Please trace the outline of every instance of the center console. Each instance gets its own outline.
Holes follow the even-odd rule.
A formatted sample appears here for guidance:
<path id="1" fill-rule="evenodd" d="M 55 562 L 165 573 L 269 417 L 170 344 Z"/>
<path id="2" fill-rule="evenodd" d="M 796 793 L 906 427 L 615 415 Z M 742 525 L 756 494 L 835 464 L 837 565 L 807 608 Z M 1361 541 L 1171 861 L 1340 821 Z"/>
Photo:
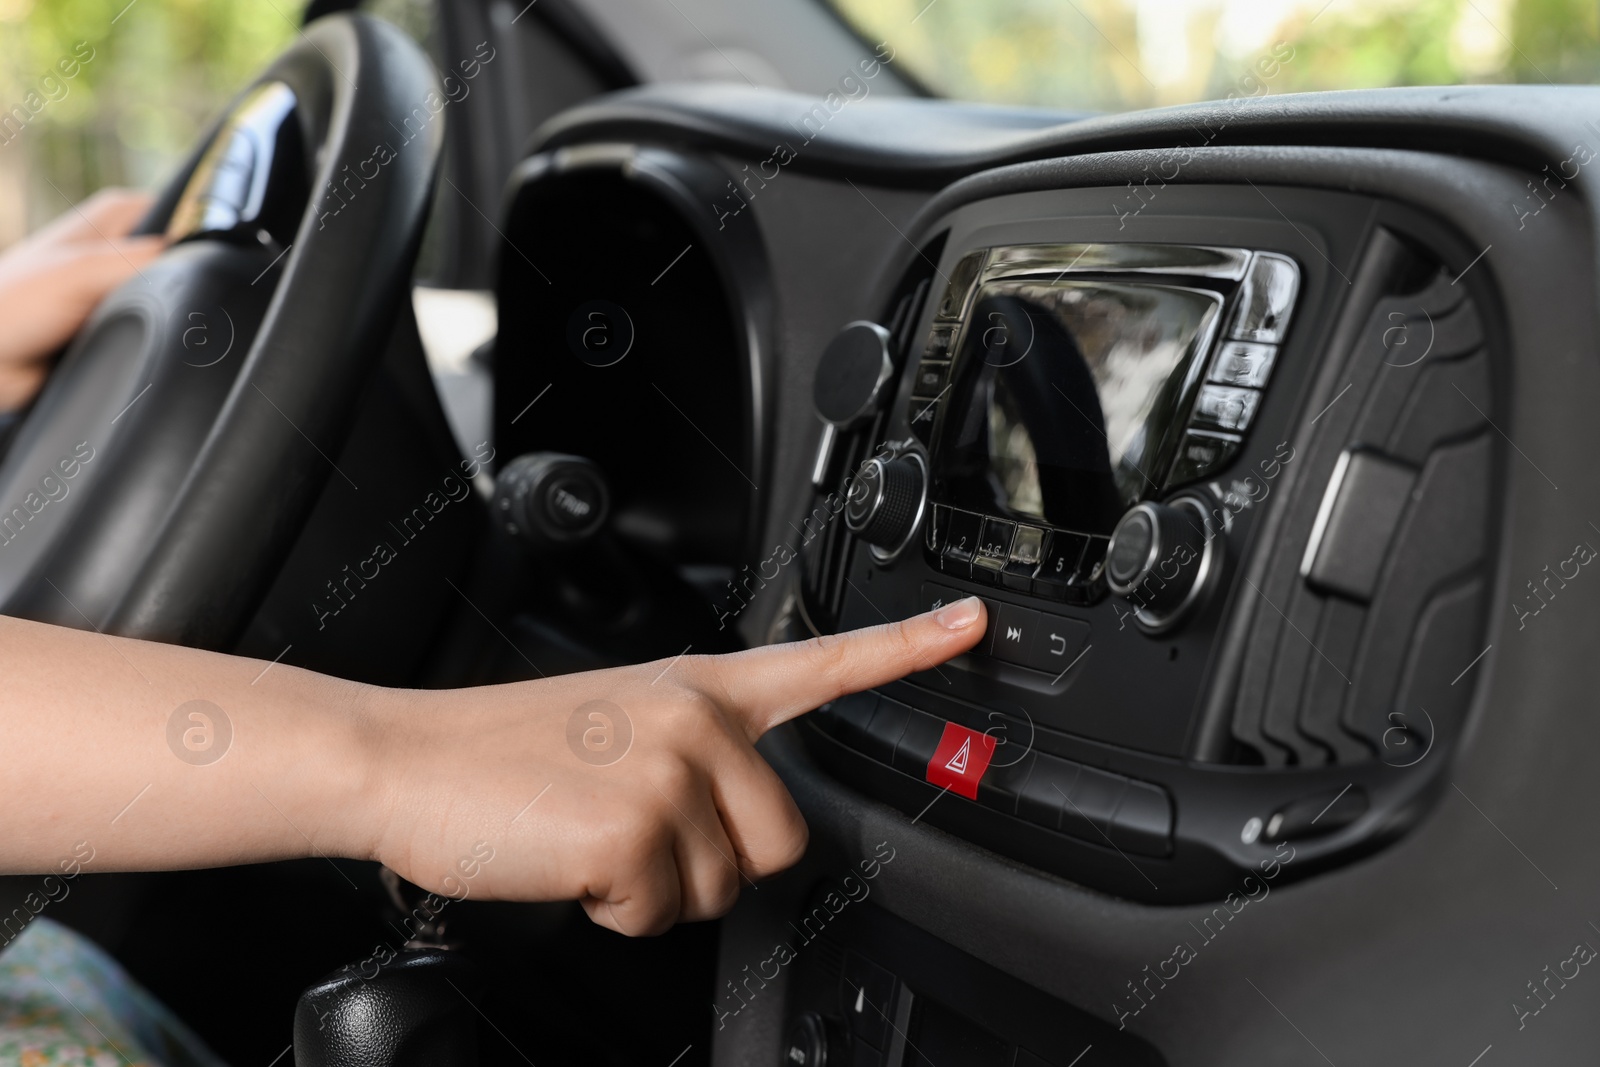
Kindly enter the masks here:
<path id="1" fill-rule="evenodd" d="M 878 320 L 847 323 L 819 362 L 814 399 L 824 426 L 805 538 L 801 612 L 818 634 L 887 622 L 973 594 L 987 603 L 989 630 L 973 652 L 878 691 L 843 698 L 806 724 L 807 742 L 822 763 L 851 786 L 984 847 L 1105 892 L 1159 904 L 1223 899 L 1269 869 L 1292 878 L 1364 855 L 1410 829 L 1435 793 L 1475 680 L 1460 675 L 1482 647 L 1492 491 L 1500 456 L 1489 423 L 1496 405 L 1493 307 L 1439 265 L 1457 252 L 1452 234 L 1397 206 L 1327 191 L 1192 186 L 1163 189 L 1170 210 L 1130 235 L 1086 190 L 1017 194 L 960 205 L 932 226 Z"/>

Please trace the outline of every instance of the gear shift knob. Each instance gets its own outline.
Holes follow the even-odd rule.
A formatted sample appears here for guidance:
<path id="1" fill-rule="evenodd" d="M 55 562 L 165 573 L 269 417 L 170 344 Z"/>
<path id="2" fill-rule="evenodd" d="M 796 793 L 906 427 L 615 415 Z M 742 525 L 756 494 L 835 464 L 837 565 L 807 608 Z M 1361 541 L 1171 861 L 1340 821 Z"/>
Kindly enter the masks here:
<path id="1" fill-rule="evenodd" d="M 388 962 L 347 965 L 303 991 L 297 1004 L 294 1022 L 294 1060 L 297 1067 L 478 1067 L 475 1011 L 467 997 L 475 994 L 478 985 L 472 964 L 454 951 L 429 948 L 399 950 Z"/>

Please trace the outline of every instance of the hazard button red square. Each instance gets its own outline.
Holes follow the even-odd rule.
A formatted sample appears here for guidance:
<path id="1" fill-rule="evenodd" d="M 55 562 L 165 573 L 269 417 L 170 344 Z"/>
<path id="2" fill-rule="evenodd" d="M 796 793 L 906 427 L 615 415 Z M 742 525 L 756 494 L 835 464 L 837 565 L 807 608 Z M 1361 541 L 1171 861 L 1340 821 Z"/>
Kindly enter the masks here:
<path id="1" fill-rule="evenodd" d="M 996 746 L 996 739 L 992 736 L 974 731 L 954 723 L 946 722 L 939 744 L 926 769 L 926 780 L 933 785 L 945 787 L 972 800 L 977 800 L 979 782 L 987 769 Z"/>

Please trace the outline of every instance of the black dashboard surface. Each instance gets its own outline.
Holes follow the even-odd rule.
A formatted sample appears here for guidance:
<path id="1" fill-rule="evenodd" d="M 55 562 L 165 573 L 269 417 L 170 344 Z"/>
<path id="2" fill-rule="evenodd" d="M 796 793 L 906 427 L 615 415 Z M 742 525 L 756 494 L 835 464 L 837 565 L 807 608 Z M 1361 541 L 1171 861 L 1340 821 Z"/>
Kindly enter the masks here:
<path id="1" fill-rule="evenodd" d="M 740 424 L 763 426 L 749 557 L 724 560 L 732 572 L 761 574 L 734 615 L 747 642 L 806 634 L 794 568 L 763 566 L 793 541 L 815 501 L 812 477 L 822 426 L 809 404 L 816 360 L 838 327 L 855 319 L 886 320 L 959 211 L 1010 201 L 1043 218 L 1066 189 L 1089 240 L 1140 240 L 1191 223 L 1197 201 L 1245 204 L 1290 236 L 1306 214 L 1269 190 L 1323 190 L 1409 214 L 1429 237 L 1442 291 L 1471 285 L 1502 365 L 1484 437 L 1503 459 L 1492 486 L 1484 651 L 1461 661 L 1459 683 L 1476 688 L 1451 745 L 1427 752 L 1427 793 L 1384 846 L 1325 871 L 1291 840 L 1272 854 L 1297 876 L 1195 903 L 1141 903 L 976 844 L 966 823 L 926 818 L 821 761 L 803 722 L 773 733 L 762 745 L 810 821 L 813 845 L 801 867 L 744 899 L 723 927 L 719 989 L 709 992 L 719 1064 L 778 1063 L 792 1008 L 816 974 L 799 965 L 766 978 L 730 1013 L 726 997 L 785 941 L 816 890 L 891 849 L 870 889 L 874 906 L 999 975 L 1056 999 L 1090 1047 L 1081 1063 L 1141 1062 L 1150 1050 L 1170 1064 L 1586 1062 L 1600 1029 L 1593 996 L 1567 966 L 1600 940 L 1600 859 L 1585 832 L 1599 803 L 1600 721 L 1588 711 L 1600 683 L 1600 584 L 1581 575 L 1535 587 L 1582 542 L 1600 543 L 1600 491 L 1590 473 L 1600 431 L 1589 410 L 1600 390 L 1595 314 L 1597 213 L 1588 166 L 1600 144 L 1600 90 L 1557 87 L 1373 91 L 1276 98 L 1092 118 L 924 102 L 849 102 L 782 163 L 762 168 L 816 100 L 754 89 L 667 87 L 626 91 L 565 113 L 542 130 L 532 150 L 558 162 L 609 146 L 623 172 L 642 150 L 687 158 L 727 176 L 726 187 L 688 187 L 672 200 L 724 278 L 727 230 L 756 239 L 770 301 L 746 312 L 745 344 L 760 383 Z M 1306 234 L 1298 254 L 1354 302 L 1382 212 L 1358 220 L 1330 246 Z M 980 987 L 917 977 L 917 960 L 944 958 L 926 946 L 880 962 L 923 997 L 1003 1030 L 1006 1014 Z M 1294 400 L 1303 431 L 1350 385 L 1331 369 Z M 1330 350 L 1357 343 L 1325 321 L 1314 338 Z M 1117 213 L 1134 182 L 1153 193 L 1134 215 Z M 1030 1053 L 1064 1067 L 1078 1049 L 1034 1047 Z M 1136 1044 L 1094 1038 L 1099 1023 Z M 929 804 L 966 804 L 931 791 Z"/>

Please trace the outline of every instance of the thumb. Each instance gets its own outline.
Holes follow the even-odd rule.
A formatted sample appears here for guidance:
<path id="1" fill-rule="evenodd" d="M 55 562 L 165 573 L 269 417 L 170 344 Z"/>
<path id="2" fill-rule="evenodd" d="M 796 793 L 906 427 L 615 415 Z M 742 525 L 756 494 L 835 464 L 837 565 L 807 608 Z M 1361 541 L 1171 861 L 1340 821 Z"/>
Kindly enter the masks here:
<path id="1" fill-rule="evenodd" d="M 702 661 L 701 669 L 707 671 L 752 741 L 778 725 L 845 694 L 872 688 L 938 665 L 974 647 L 986 630 L 986 614 L 981 600 L 970 597 L 906 620 L 790 644 L 768 646 Z"/>

